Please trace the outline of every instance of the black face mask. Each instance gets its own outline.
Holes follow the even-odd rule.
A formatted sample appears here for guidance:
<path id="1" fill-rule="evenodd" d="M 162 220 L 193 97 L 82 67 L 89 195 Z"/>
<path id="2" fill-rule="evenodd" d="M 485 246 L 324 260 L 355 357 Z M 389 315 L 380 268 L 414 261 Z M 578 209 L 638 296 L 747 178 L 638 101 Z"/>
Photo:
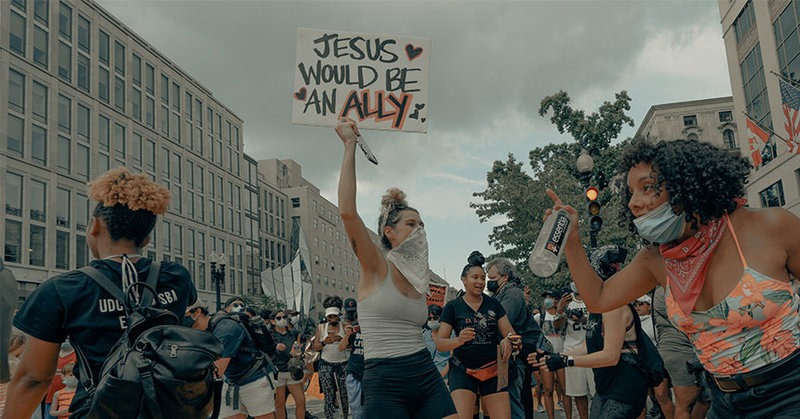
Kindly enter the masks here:
<path id="1" fill-rule="evenodd" d="M 494 280 L 490 280 L 486 282 L 486 287 L 488 291 L 493 293 L 497 291 L 500 287 L 498 281 Z"/>
<path id="2" fill-rule="evenodd" d="M 197 320 L 193 318 L 189 315 L 186 316 L 185 315 L 182 322 L 182 326 L 191 328 Z"/>
<path id="3" fill-rule="evenodd" d="M 329 322 L 330 325 L 333 326 L 337 326 L 339 323 L 338 319 L 337 321 L 333 322 Z"/>

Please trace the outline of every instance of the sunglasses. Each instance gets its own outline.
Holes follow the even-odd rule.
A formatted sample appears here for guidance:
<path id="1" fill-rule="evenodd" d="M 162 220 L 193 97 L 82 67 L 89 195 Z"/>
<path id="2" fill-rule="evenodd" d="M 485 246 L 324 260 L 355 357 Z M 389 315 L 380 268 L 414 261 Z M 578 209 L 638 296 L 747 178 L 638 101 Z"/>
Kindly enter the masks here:
<path id="1" fill-rule="evenodd" d="M 237 303 L 233 303 L 235 304 L 232 304 L 232 307 L 236 308 L 240 307 L 244 307 L 244 304 Z"/>
<path id="2" fill-rule="evenodd" d="M 438 320 L 439 318 L 439 316 L 429 316 L 428 319 L 431 320 Z"/>
<path id="3" fill-rule="evenodd" d="M 282 316 L 277 316 L 276 315 L 275 320 L 281 320 L 286 318 L 288 317 Z"/>

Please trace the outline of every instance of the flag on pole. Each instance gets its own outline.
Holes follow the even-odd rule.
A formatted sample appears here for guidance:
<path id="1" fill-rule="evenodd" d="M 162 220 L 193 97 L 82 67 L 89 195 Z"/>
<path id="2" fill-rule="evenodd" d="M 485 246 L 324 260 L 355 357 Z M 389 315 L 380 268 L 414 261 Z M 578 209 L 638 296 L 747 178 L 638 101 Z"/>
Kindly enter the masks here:
<path id="1" fill-rule="evenodd" d="M 797 114 L 800 110 L 800 89 L 792 85 L 782 77 L 779 77 L 779 83 L 782 102 L 782 107 L 785 119 L 785 123 L 784 127 L 788 135 L 787 145 L 791 154 L 800 154 L 800 115 Z"/>
<path id="2" fill-rule="evenodd" d="M 761 153 L 761 147 L 768 142 L 770 135 L 748 116 L 746 114 L 746 123 L 748 134 L 749 149 L 752 157 L 755 168 L 757 168 L 761 165 L 763 161 Z"/>

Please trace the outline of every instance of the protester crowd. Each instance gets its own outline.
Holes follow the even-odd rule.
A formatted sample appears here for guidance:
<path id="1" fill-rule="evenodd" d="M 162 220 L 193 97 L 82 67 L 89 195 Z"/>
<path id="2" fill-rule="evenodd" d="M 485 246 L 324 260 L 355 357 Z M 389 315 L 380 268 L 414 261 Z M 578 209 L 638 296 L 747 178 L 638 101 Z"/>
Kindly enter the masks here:
<path id="1" fill-rule="evenodd" d="M 535 410 L 552 419 L 559 408 L 570 419 L 574 409 L 580 418 L 800 418 L 800 354 L 800 305 L 795 278 L 800 272 L 800 219 L 781 209 L 749 210 L 742 198 L 749 163 L 735 154 L 696 141 L 634 142 L 623 154 L 623 219 L 644 244 L 635 255 L 614 244 L 587 251 L 579 239 L 577 213 L 548 189 L 556 210 L 565 209 L 575 225 L 562 244 L 571 278 L 569 287 L 546 290 L 537 298 L 524 289 L 511 261 L 499 256 L 487 261 L 477 250 L 469 256 L 460 277 L 465 290 L 444 305 L 426 304 L 429 280 L 427 239 L 420 211 L 408 205 L 403 192 L 393 188 L 382 198 L 376 244 L 356 210 L 355 150 L 359 133 L 354 121 L 344 120 L 335 128 L 345 147 L 338 193 L 341 218 L 362 270 L 357 299 L 330 297 L 323 302 L 326 317 L 317 323 L 292 310 L 254 312 L 241 297 L 230 298 L 216 313 L 198 297 L 187 269 L 174 262 L 157 263 L 141 256 L 158 216 L 168 208 L 169 192 L 144 176 L 115 168 L 90 184 L 90 194 L 97 204 L 87 230 L 87 241 L 94 258 L 89 267 L 59 275 L 38 286 L 16 314 L 12 330 L 4 314 L 0 373 L 0 414 L 5 418 L 99 418 L 156 417 L 287 418 L 287 398 L 293 399 L 295 419 L 308 418 L 305 388 L 316 378 L 327 418 L 479 418 L 532 418 Z M 9 276 L 0 261 L 0 275 Z"/>

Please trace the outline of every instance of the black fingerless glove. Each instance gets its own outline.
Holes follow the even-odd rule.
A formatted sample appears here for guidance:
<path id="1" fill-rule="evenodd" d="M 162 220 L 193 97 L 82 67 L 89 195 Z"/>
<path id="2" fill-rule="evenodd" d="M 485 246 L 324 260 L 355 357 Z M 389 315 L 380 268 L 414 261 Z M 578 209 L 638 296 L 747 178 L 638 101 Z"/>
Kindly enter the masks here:
<path id="1" fill-rule="evenodd" d="M 570 366 L 574 366 L 574 361 L 569 360 L 568 356 L 555 353 L 547 353 L 546 364 L 549 371 L 554 371 Z"/>

